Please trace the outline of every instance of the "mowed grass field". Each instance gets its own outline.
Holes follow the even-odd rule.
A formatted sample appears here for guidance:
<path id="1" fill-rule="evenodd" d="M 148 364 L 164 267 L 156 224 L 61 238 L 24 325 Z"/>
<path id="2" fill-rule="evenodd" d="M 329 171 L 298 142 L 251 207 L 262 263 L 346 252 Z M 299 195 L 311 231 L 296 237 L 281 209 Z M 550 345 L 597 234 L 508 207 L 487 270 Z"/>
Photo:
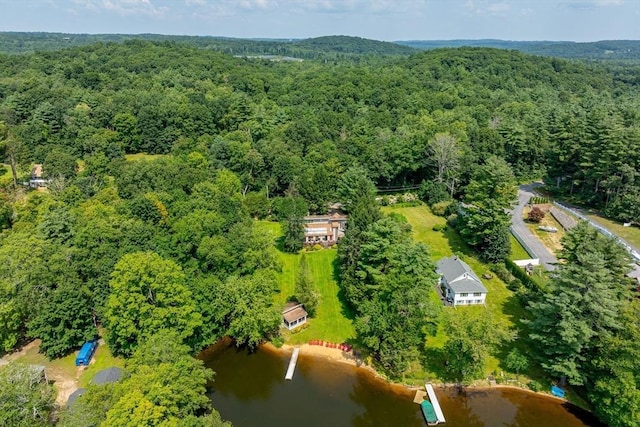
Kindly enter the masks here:
<path id="1" fill-rule="evenodd" d="M 490 272 L 489 267 L 480 261 L 472 249 L 466 245 L 457 232 L 449 226 L 443 231 L 432 231 L 435 225 L 446 225 L 446 219 L 432 214 L 426 205 L 411 207 L 386 207 L 382 210 L 387 213 L 394 212 L 404 216 L 412 227 L 414 240 L 426 243 L 430 248 L 433 261 L 456 254 L 466 262 L 482 280 L 488 291 L 485 306 L 454 307 L 445 307 L 446 313 L 455 316 L 479 315 L 483 311 L 487 311 L 496 325 L 517 330 L 522 327 L 519 321 L 525 314 L 524 310 L 518 302 L 513 292 L 508 289 L 503 281 Z M 447 334 L 442 321 L 436 336 L 428 338 L 426 344 L 427 356 L 435 360 L 427 360 L 427 363 L 434 371 L 424 373 L 428 378 L 437 379 L 439 369 L 445 360 L 437 360 L 445 356 L 437 350 L 443 346 L 447 339 Z M 498 372 L 504 368 L 501 363 L 510 349 L 505 348 L 497 351 L 489 359 L 485 369 L 486 373 Z M 514 258 L 526 254 L 519 244 L 514 249 L 512 241 L 512 251 Z M 485 279 L 481 277 L 486 273 L 492 274 L 492 279 Z M 434 283 L 433 294 L 437 296 Z"/>
<path id="2" fill-rule="evenodd" d="M 351 315 L 342 300 L 337 280 L 338 274 L 336 261 L 337 249 L 325 249 L 316 251 L 305 253 L 308 266 L 316 288 L 321 297 L 316 316 L 308 321 L 309 327 L 295 333 L 284 332 L 284 336 L 287 343 L 293 345 L 305 343 L 311 340 L 322 340 L 337 343 L 351 341 L 355 336 Z M 295 283 L 298 272 L 302 254 L 289 254 L 278 250 L 282 266 L 279 283 L 281 292 L 274 297 L 276 306 L 283 307 L 294 293 Z M 278 246 L 277 241 L 282 234 L 280 224 L 273 222 L 259 221 L 258 226 L 270 232 L 274 239 L 274 245 Z"/>
<path id="3" fill-rule="evenodd" d="M 624 227 L 623 224 L 593 213 L 587 213 L 586 216 L 594 222 L 601 225 L 613 233 L 625 240 L 630 244 L 640 249 L 640 227 L 636 226 L 628 227 Z"/>

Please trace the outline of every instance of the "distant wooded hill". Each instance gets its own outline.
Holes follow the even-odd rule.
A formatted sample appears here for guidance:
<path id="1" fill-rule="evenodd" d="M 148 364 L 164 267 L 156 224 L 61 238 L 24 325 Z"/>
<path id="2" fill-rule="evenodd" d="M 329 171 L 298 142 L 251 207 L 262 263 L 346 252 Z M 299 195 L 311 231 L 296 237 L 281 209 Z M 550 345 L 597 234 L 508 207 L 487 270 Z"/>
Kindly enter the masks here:
<path id="1" fill-rule="evenodd" d="M 483 40 L 451 40 L 429 41 L 399 41 L 395 43 L 423 50 L 451 47 L 490 47 L 494 48 L 515 50 L 536 55 L 569 58 L 604 60 L 617 60 L 640 59 L 640 40 L 619 40 L 588 42 L 544 41 L 510 41 L 490 39 Z"/>
<path id="2" fill-rule="evenodd" d="M 183 43 L 198 47 L 236 55 L 270 55 L 294 57 L 305 59 L 319 59 L 366 55 L 380 55 L 384 56 L 401 55 L 409 55 L 416 52 L 414 48 L 393 43 L 348 36 L 330 36 L 305 39 L 242 39 L 207 36 L 183 36 L 148 34 L 131 35 L 117 34 L 99 34 L 95 35 L 85 34 L 42 33 L 0 32 L 0 52 L 15 54 L 57 50 L 65 48 L 83 46 L 101 42 L 113 42 L 120 43 L 126 40 L 138 39 L 159 42 L 165 41 Z"/>
<path id="3" fill-rule="evenodd" d="M 50 51 L 64 48 L 88 45 L 99 42 L 120 42 L 133 39 L 187 43 L 200 48 L 213 50 L 236 55 L 271 55 L 295 57 L 305 59 L 318 59 L 370 55 L 392 56 L 397 55 L 409 55 L 419 50 L 429 50 L 448 47 L 487 47 L 514 50 L 536 55 L 556 57 L 601 60 L 640 60 L 640 41 L 620 40 L 579 43 L 562 41 L 509 41 L 492 39 L 474 40 L 400 41 L 392 43 L 348 36 L 331 36 L 303 39 L 243 39 L 207 36 L 184 36 L 149 34 L 128 35 L 122 34 L 87 34 L 0 32 L 0 52 L 15 54 L 39 51 Z"/>

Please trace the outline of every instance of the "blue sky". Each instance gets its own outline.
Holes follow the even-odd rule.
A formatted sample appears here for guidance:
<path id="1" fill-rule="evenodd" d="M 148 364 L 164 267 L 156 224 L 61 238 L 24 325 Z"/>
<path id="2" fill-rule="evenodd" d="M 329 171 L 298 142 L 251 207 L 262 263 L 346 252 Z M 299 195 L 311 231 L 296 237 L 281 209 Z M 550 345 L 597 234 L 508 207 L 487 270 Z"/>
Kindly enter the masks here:
<path id="1" fill-rule="evenodd" d="M 509 40 L 554 40 L 591 41 L 613 39 L 640 39 L 640 0 L 0 0 L 0 31 L 34 31 L 80 33 L 146 33 L 224 36 L 246 38 L 303 38 L 327 35 L 349 35 L 381 40 L 424 40 L 493 38 Z"/>

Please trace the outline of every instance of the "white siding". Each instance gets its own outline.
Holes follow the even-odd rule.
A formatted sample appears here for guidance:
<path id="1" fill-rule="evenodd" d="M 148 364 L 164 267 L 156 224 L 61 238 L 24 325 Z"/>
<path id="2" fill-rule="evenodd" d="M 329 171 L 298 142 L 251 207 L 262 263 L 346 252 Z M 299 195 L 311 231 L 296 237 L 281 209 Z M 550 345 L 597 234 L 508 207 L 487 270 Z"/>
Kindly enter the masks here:
<path id="1" fill-rule="evenodd" d="M 455 294 L 454 305 L 467 305 L 484 304 L 486 299 L 486 292 L 480 293 L 465 293 L 467 294 L 461 293 Z"/>

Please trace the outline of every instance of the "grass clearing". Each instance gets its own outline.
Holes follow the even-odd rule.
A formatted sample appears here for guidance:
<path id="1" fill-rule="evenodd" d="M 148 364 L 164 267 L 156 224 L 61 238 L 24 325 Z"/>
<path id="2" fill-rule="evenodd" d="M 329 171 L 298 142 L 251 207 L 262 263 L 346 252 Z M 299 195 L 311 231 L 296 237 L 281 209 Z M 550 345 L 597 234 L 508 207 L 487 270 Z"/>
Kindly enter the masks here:
<path id="1" fill-rule="evenodd" d="M 599 224 L 618 236 L 625 240 L 630 244 L 640 249 L 640 227 L 636 226 L 624 227 L 622 223 L 612 220 L 591 212 L 587 213 L 585 212 L 586 216 L 595 223 Z"/>
<path id="2" fill-rule="evenodd" d="M 321 250 L 305 253 L 310 272 L 316 288 L 320 295 L 320 300 L 316 317 L 308 320 L 308 327 L 294 333 L 287 331 L 283 333 L 287 343 L 295 345 L 305 343 L 313 339 L 322 340 L 337 343 L 345 342 L 353 339 L 355 335 L 351 314 L 347 310 L 340 292 L 337 280 L 338 276 L 336 260 L 338 250 L 332 249 Z M 295 282 L 302 253 L 296 254 L 289 254 L 278 250 L 282 265 L 279 283 L 281 292 L 275 296 L 275 304 L 282 308 L 290 297 L 294 294 Z M 282 235 L 280 223 L 264 221 L 259 221 L 255 224 L 261 229 L 268 231 L 274 238 L 274 244 L 278 247 L 277 241 Z"/>
<path id="3" fill-rule="evenodd" d="M 163 154 L 152 154 L 140 153 L 136 153 L 134 154 L 126 154 L 125 157 L 126 161 L 132 161 L 149 160 L 153 160 L 161 157 L 165 157 L 167 155 Z"/>
<path id="4" fill-rule="evenodd" d="M 11 183 L 13 179 L 13 174 L 12 176 L 11 168 L 9 164 L 0 163 L 0 185 L 6 185 Z"/>
<path id="5" fill-rule="evenodd" d="M 75 351 L 61 358 L 50 360 L 43 354 L 39 353 L 39 339 L 27 345 L 15 355 L 9 355 L 8 359 L 12 360 L 18 363 L 26 364 L 41 365 L 45 367 L 45 371 L 49 380 L 53 382 L 58 394 L 57 401 L 60 404 L 64 404 L 71 392 L 80 387 L 86 387 L 97 372 L 103 369 L 115 366 L 120 367 L 124 367 L 124 359 L 112 355 L 108 347 L 103 342 L 99 345 L 88 367 L 79 367 L 75 366 L 75 361 L 78 351 Z"/>
<path id="6" fill-rule="evenodd" d="M 551 253 L 556 254 L 562 249 L 561 239 L 566 234 L 562 226 L 549 212 L 545 210 L 545 215 L 540 223 L 532 223 L 526 220 L 530 207 L 525 207 L 523 211 L 523 218 L 526 225 L 531 231 Z M 557 228 L 557 232 L 547 232 L 539 229 L 540 226 L 545 226 Z"/>

